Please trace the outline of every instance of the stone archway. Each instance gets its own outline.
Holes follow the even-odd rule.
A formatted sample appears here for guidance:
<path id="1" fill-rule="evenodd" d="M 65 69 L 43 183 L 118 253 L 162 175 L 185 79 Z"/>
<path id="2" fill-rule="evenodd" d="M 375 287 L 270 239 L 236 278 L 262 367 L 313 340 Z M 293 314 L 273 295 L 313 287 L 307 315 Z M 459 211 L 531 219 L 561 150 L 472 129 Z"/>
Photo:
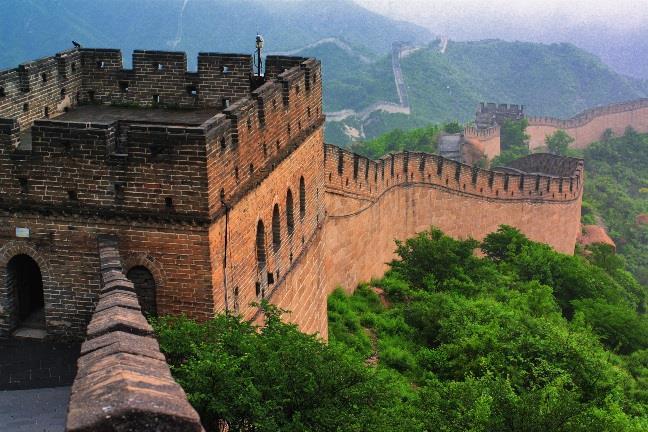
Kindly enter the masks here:
<path id="1" fill-rule="evenodd" d="M 126 276 L 134 285 L 135 289 L 140 305 L 142 312 L 147 316 L 157 316 L 157 286 L 153 275 L 145 266 L 134 266 L 127 272 Z"/>
<path id="2" fill-rule="evenodd" d="M 52 297 L 57 290 L 48 263 L 38 250 L 26 242 L 18 241 L 12 241 L 0 248 L 0 337 L 7 337 L 21 324 L 34 325 L 43 330 L 47 330 L 51 312 L 48 307 L 52 302 Z M 32 317 L 34 312 L 40 313 Z M 37 320 L 29 320 L 30 317 Z"/>
<path id="3" fill-rule="evenodd" d="M 161 293 L 163 292 L 166 280 L 164 272 L 160 263 L 151 256 L 143 253 L 135 253 L 125 257 L 123 262 L 126 275 L 134 284 L 143 313 L 155 316 L 160 312 L 164 313 L 164 304 L 161 308 Z"/>
<path id="4" fill-rule="evenodd" d="M 5 283 L 8 291 L 8 295 L 13 297 L 15 312 L 17 315 L 19 327 L 23 327 L 39 329 L 45 329 L 44 299 L 43 282 L 41 272 L 37 263 L 29 256 L 25 254 L 19 254 L 10 259 L 7 265 Z"/>

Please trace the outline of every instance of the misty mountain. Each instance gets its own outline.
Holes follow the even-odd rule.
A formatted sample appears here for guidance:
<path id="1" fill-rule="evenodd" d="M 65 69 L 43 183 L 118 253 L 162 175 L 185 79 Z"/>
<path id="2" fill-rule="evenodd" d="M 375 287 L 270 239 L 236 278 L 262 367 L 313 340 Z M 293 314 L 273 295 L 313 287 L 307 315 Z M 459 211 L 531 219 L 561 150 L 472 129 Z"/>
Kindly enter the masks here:
<path id="1" fill-rule="evenodd" d="M 325 38 L 340 38 L 371 53 L 386 53 L 394 40 L 402 40 L 423 43 L 432 39 L 431 32 L 413 24 L 396 21 L 369 11 L 348 0 L 329 0 L 315 3 L 308 0 L 278 1 L 242 0 L 2 0 L 3 12 L 0 16 L 0 67 L 6 68 L 34 58 L 48 55 L 71 46 L 71 40 L 77 40 L 85 46 L 121 48 L 128 63 L 132 49 L 152 49 L 186 51 L 191 65 L 199 51 L 240 52 L 253 53 L 256 32 L 264 35 L 268 52 L 293 50 Z"/>
<path id="2" fill-rule="evenodd" d="M 349 142 L 343 131 L 362 132 L 369 139 L 396 127 L 405 129 L 423 126 L 430 123 L 455 120 L 468 121 L 473 120 L 476 107 L 482 101 L 524 104 L 528 114 L 567 118 L 595 106 L 648 96 L 648 82 L 618 74 L 597 57 L 570 44 L 544 44 L 488 40 L 476 42 L 449 42 L 445 54 L 439 51 L 438 42 L 434 42 L 413 52 L 401 61 L 404 78 L 408 89 L 411 106 L 411 115 L 376 112 L 363 120 L 354 115 L 339 122 L 330 122 L 327 131 L 330 142 Z M 349 60 L 357 75 L 368 77 L 357 82 L 331 67 L 325 68 L 327 83 L 325 103 L 328 112 L 345 109 L 362 110 L 375 103 L 377 98 L 390 102 L 398 102 L 389 55 L 370 64 Z M 350 56 L 333 45 L 319 46 L 317 55 L 324 60 L 335 59 L 331 66 Z M 303 54 L 310 54 L 307 49 Z"/>

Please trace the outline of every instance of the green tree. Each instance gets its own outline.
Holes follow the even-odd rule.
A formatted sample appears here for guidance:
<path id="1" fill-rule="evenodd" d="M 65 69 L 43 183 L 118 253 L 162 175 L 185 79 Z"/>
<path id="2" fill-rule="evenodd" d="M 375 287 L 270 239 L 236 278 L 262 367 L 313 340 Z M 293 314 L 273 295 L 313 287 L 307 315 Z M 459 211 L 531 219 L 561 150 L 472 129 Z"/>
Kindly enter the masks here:
<path id="1" fill-rule="evenodd" d="M 208 431 L 219 431 L 219 422 L 226 421 L 230 431 L 361 431 L 365 430 L 390 431 L 400 427 L 400 402 L 397 392 L 386 375 L 366 366 L 347 350 L 336 344 L 327 345 L 318 339 L 299 332 L 296 326 L 282 323 L 278 309 L 265 305 L 266 325 L 259 329 L 237 317 L 220 315 L 202 324 L 183 317 L 165 317 L 152 321 L 162 350 L 170 362 L 174 376 L 186 391 L 190 402 L 197 410 Z M 411 426 L 405 421 L 402 431 Z"/>
<path id="2" fill-rule="evenodd" d="M 456 121 L 452 121 L 452 122 L 445 123 L 443 128 L 445 132 L 451 134 L 455 134 L 463 132 L 463 127 L 460 123 Z"/>
<path id="3" fill-rule="evenodd" d="M 550 153 L 558 155 L 566 155 L 570 144 L 574 142 L 574 138 L 567 134 L 564 130 L 560 129 L 555 132 L 551 135 L 545 138 L 545 143 L 547 148 Z"/>
<path id="4" fill-rule="evenodd" d="M 499 156 L 495 157 L 491 163 L 492 166 L 505 166 L 514 160 L 521 158 L 530 154 L 528 143 L 530 136 L 525 132 L 529 122 L 526 118 L 518 121 L 507 120 L 501 127 L 500 137 L 501 148 L 501 152 Z"/>
<path id="5" fill-rule="evenodd" d="M 632 307 L 630 283 L 620 281 L 618 263 L 602 260 L 610 273 L 582 258 L 559 254 L 547 246 L 531 241 L 515 228 L 504 226 L 484 239 L 481 247 L 487 256 L 480 258 L 469 252 L 475 245 L 473 240 L 454 240 L 434 228 L 397 245 L 398 260 L 391 263 L 392 270 L 381 280 L 372 281 L 372 285 L 384 289 L 381 298 L 369 287 L 361 287 L 350 297 L 339 289 L 329 298 L 330 342 L 344 345 L 410 384 L 401 388 L 401 394 L 410 410 L 400 412 L 414 416 L 421 424 L 414 430 L 463 431 L 518 431 L 583 432 L 592 430 L 639 432 L 648 428 L 648 355 L 644 348 L 648 342 L 648 321 Z M 563 313 L 570 307 L 572 314 Z"/>

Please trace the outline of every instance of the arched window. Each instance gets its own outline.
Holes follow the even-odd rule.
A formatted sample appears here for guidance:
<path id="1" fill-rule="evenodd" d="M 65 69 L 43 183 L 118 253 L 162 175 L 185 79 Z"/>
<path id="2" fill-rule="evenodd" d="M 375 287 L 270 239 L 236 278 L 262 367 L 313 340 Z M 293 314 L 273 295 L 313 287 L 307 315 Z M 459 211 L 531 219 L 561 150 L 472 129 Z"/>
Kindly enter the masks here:
<path id="1" fill-rule="evenodd" d="M 16 307 L 17 316 L 15 315 L 20 326 L 39 329 L 45 329 L 44 298 L 44 294 L 42 277 L 40 269 L 37 263 L 30 256 L 23 254 L 12 257 L 12 259 L 7 263 L 6 282 L 9 295 L 13 297 Z"/>
<path id="2" fill-rule="evenodd" d="M 300 205 L 300 217 L 302 220 L 305 216 L 306 212 L 306 191 L 304 178 L 303 175 L 300 179 L 299 193 Z"/>
<path id="3" fill-rule="evenodd" d="M 135 289 L 142 312 L 146 315 L 157 316 L 156 284 L 152 274 L 145 266 L 136 266 L 128 270 L 127 277 L 134 285 Z"/>
<path id="4" fill-rule="evenodd" d="M 281 241 L 280 218 L 280 212 L 278 204 L 275 204 L 273 211 L 272 224 L 272 228 L 273 248 L 276 253 L 281 245 Z"/>
<path id="5" fill-rule="evenodd" d="M 289 188 L 287 192 L 286 203 L 286 211 L 287 227 L 288 235 L 292 235 L 294 231 L 294 206 L 292 192 Z"/>
<path id="6" fill-rule="evenodd" d="M 256 240 L 256 250 L 258 266 L 261 268 L 265 267 L 266 263 L 265 238 L 265 230 L 263 222 L 259 220 L 257 225 Z"/>

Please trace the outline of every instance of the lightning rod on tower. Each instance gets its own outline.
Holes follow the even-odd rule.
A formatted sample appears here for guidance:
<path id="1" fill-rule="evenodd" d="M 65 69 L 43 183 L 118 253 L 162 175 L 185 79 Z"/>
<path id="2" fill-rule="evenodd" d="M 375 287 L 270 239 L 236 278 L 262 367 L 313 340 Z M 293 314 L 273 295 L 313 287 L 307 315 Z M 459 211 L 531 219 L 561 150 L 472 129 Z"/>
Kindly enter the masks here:
<path id="1" fill-rule="evenodd" d="M 263 37 L 259 34 L 257 32 L 256 38 L 257 60 L 257 68 L 258 76 L 261 77 L 262 57 L 261 58 L 262 49 L 264 45 L 264 41 Z"/>

